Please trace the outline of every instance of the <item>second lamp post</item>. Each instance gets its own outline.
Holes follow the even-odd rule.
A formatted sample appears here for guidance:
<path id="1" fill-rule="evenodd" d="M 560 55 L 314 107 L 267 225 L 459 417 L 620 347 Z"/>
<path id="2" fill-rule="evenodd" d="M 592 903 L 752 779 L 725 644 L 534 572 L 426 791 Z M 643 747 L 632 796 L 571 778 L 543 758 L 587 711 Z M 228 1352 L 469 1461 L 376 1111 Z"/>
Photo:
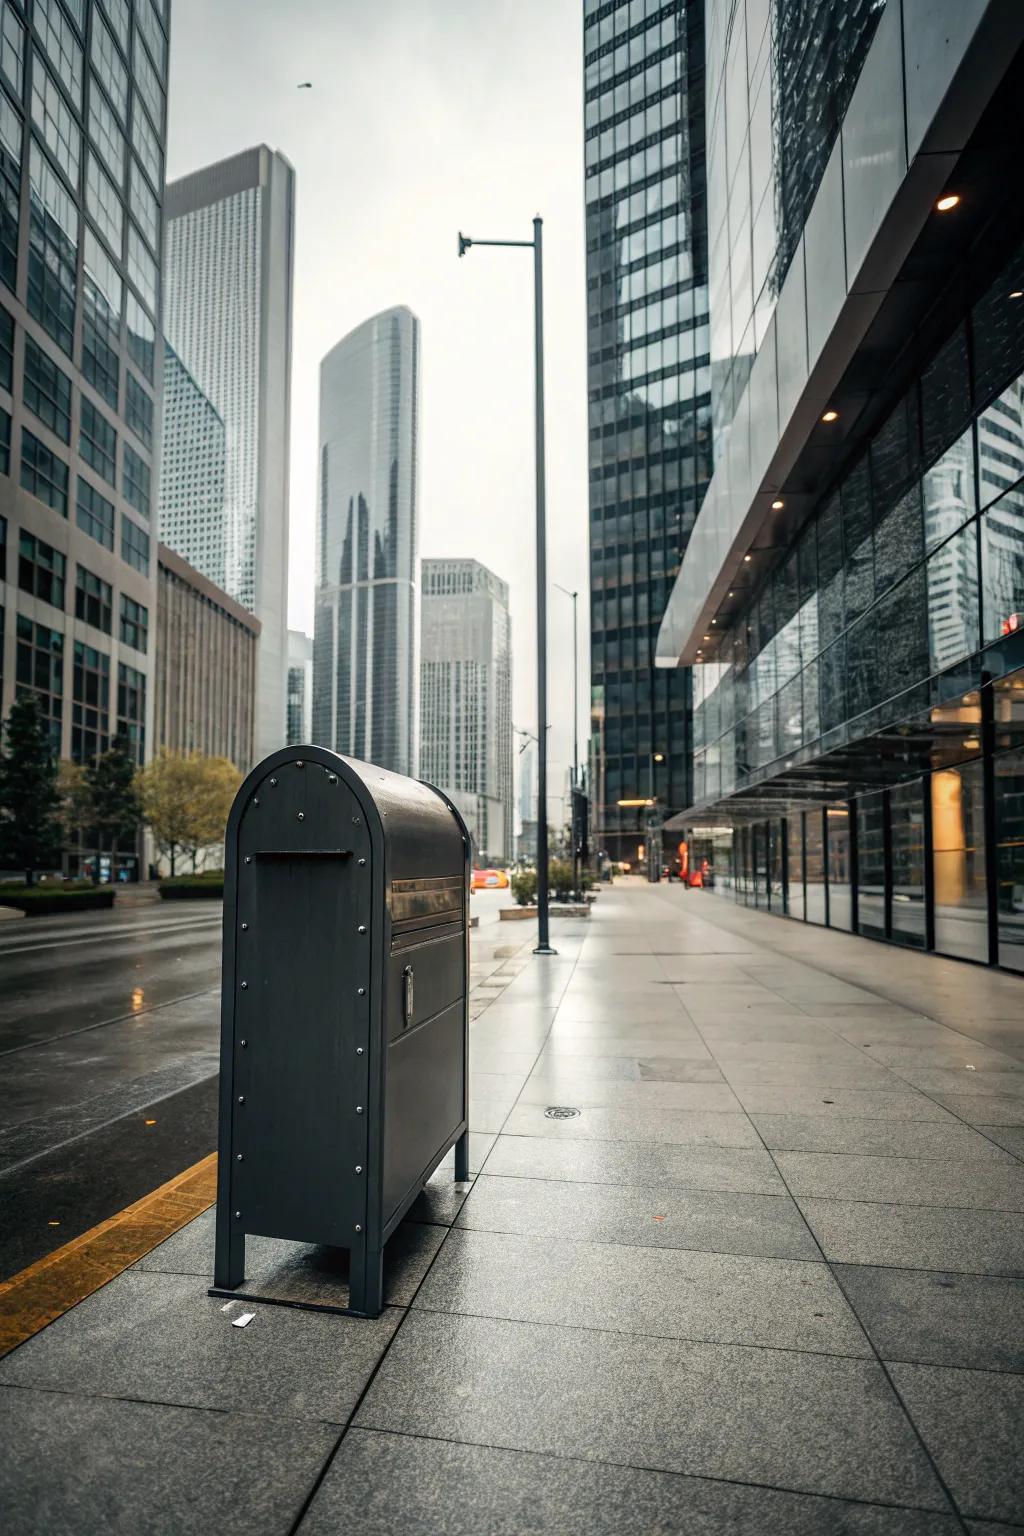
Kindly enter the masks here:
<path id="1" fill-rule="evenodd" d="M 542 219 L 538 216 L 533 219 L 534 238 L 530 241 L 481 240 L 458 234 L 458 253 L 461 258 L 474 245 L 531 248 L 534 252 L 535 306 L 535 420 L 537 687 L 538 805 L 537 833 L 537 874 L 538 944 L 534 952 L 538 954 L 554 954 L 549 941 L 548 850 L 546 808 L 547 788 L 546 597 L 546 504 L 544 426 L 542 257 Z"/>

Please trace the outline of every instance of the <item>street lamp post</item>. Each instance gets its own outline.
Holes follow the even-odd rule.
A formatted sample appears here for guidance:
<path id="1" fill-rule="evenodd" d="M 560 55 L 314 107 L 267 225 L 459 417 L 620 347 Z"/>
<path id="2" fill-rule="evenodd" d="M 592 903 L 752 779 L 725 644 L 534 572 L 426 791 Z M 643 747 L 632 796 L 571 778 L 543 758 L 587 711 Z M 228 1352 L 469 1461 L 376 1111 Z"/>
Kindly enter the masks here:
<path id="1" fill-rule="evenodd" d="M 530 248 L 534 251 L 535 346 L 535 477 L 536 523 L 538 786 L 537 864 L 538 942 L 535 954 L 556 954 L 549 943 L 549 912 L 546 790 L 547 778 L 546 609 L 546 511 L 543 359 L 542 230 L 542 219 L 538 216 L 533 219 L 534 238 L 530 241 L 481 240 L 458 234 L 458 253 L 461 258 L 474 245 Z"/>
<path id="2" fill-rule="evenodd" d="M 579 893 L 579 850 L 577 844 L 577 819 L 576 792 L 580 789 L 579 776 L 578 732 L 578 662 L 577 591 L 568 589 L 555 581 L 554 587 L 572 600 L 573 614 L 573 686 L 572 690 L 573 710 L 573 756 L 571 785 L 573 793 L 571 827 L 573 878 L 573 888 L 577 900 Z"/>

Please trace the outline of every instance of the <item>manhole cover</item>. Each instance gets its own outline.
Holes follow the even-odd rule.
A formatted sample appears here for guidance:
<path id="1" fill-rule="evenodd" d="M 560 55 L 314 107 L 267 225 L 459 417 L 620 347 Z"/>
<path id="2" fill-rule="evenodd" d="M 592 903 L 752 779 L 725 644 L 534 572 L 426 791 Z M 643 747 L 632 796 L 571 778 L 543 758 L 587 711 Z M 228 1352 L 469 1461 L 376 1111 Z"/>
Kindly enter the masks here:
<path id="1" fill-rule="evenodd" d="M 554 1120 L 567 1119 L 576 1117 L 581 1113 L 578 1108 L 563 1106 L 549 1106 L 544 1112 L 546 1117 Z"/>

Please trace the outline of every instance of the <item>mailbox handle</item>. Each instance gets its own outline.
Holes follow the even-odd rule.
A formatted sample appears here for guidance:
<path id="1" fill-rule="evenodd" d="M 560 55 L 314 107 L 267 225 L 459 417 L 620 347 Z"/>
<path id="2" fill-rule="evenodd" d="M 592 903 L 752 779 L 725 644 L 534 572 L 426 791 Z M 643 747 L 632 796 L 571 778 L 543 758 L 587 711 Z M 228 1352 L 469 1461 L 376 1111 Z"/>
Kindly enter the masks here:
<path id="1" fill-rule="evenodd" d="M 412 1025 L 414 1018 L 414 974 L 412 965 L 407 965 L 403 973 L 403 1014 L 404 1028 L 408 1029 Z"/>
<path id="2" fill-rule="evenodd" d="M 264 849 L 255 851 L 255 858 L 260 859 L 346 859 L 352 857 L 354 850 L 350 849 Z"/>

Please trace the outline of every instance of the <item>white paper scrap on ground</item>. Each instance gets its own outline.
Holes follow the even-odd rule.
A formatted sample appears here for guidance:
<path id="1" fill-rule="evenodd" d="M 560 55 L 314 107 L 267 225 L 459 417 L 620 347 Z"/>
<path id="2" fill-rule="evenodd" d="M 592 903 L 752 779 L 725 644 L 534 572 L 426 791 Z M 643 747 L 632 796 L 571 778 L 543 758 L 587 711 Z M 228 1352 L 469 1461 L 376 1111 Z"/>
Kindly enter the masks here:
<path id="1" fill-rule="evenodd" d="M 254 1313 L 249 1312 L 240 1314 L 237 1318 L 232 1319 L 232 1326 L 243 1328 L 247 1326 L 255 1317 Z"/>

